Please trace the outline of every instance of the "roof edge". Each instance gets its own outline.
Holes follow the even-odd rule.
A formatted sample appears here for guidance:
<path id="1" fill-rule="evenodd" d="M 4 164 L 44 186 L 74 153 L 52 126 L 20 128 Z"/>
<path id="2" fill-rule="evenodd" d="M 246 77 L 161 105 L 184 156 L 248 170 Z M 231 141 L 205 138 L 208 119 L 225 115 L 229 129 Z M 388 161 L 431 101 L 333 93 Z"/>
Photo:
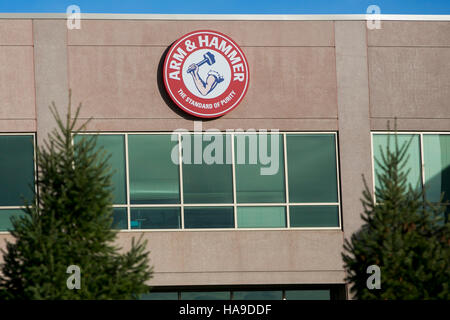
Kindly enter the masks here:
<path id="1" fill-rule="evenodd" d="M 413 15 L 391 14 L 382 14 L 378 15 L 372 14 L 329 14 L 325 15 L 319 14 L 300 14 L 288 15 L 266 14 L 122 14 L 100 13 L 81 13 L 81 19 L 92 20 L 232 20 L 245 21 L 243 20 L 255 21 L 259 20 L 264 21 L 315 21 L 326 20 L 343 21 L 348 20 L 352 21 L 359 20 L 374 20 L 375 18 L 386 21 L 450 21 L 450 15 Z M 67 19 L 66 13 L 0 13 L 0 19 Z"/>

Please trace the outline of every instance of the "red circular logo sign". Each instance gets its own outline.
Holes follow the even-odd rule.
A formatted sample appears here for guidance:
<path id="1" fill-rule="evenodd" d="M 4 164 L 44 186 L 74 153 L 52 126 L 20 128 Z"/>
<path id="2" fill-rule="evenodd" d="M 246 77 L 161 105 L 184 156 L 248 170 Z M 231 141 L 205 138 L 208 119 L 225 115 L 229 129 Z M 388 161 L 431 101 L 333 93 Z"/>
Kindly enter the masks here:
<path id="1" fill-rule="evenodd" d="M 167 91 L 171 98 L 181 109 L 194 116 L 205 118 L 213 118 L 221 116 L 235 108 L 242 100 L 248 88 L 249 78 L 248 64 L 243 52 L 235 42 L 223 34 L 214 31 L 200 30 L 185 35 L 173 44 L 166 56 L 163 71 L 164 83 Z"/>

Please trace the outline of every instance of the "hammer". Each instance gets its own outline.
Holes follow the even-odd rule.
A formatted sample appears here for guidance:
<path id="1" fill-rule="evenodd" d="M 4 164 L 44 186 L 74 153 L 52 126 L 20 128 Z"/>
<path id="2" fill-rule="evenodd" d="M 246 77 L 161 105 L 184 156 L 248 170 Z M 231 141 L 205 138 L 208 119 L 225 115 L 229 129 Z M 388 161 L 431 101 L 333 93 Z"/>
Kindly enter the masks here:
<path id="1" fill-rule="evenodd" d="M 199 67 L 205 63 L 208 63 L 206 64 L 211 65 L 215 63 L 215 59 L 214 55 L 210 52 L 208 52 L 203 55 L 204 59 L 196 64 Z M 194 71 L 194 69 L 190 69 L 186 71 L 189 72 L 187 73 Z"/>

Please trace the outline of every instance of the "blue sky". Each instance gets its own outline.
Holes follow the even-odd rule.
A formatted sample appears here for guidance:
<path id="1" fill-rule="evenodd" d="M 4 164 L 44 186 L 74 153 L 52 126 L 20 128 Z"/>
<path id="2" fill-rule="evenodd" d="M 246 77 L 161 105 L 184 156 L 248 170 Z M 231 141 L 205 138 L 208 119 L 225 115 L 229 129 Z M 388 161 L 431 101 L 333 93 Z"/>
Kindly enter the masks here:
<path id="1" fill-rule="evenodd" d="M 374 4 L 380 6 L 382 14 L 450 14 L 450 0 L 328 0 L 230 0 L 226 1 L 218 0 L 214 1 L 202 0 L 189 1 L 185 0 L 161 0 L 157 1 L 145 0 L 0 0 L 0 12 L 4 13 L 11 12 L 65 12 L 67 6 L 74 4 L 78 5 L 82 12 L 89 13 L 173 13 L 196 14 L 360 14 L 365 13 L 368 6 Z"/>

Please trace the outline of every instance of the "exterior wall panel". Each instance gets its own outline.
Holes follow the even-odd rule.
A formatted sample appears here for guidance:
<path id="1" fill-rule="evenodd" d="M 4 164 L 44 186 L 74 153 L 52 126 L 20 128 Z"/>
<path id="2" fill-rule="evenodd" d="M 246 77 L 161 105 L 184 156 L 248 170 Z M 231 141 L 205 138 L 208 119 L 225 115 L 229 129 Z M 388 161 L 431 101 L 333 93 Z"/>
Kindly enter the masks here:
<path id="1" fill-rule="evenodd" d="M 334 48 L 310 47 L 271 47 L 264 50 L 253 47 L 244 48 L 250 67 L 250 89 L 240 106 L 222 118 L 231 119 L 315 119 L 337 119 L 335 61 Z M 75 96 L 86 105 L 81 114 L 82 117 L 93 117 L 97 119 L 180 119 L 177 107 L 169 108 L 163 99 L 160 90 L 164 90 L 162 82 L 158 84 L 158 66 L 165 49 L 164 47 L 69 46 L 69 68 L 70 84 Z"/>
<path id="2" fill-rule="evenodd" d="M 450 67 L 448 62 L 450 57 L 450 22 L 446 21 L 437 22 L 423 21 L 383 21 L 381 29 L 368 31 L 368 50 L 371 115 L 371 130 L 386 130 L 389 119 L 393 128 L 393 119 L 397 117 L 397 129 L 402 130 L 448 130 L 448 124 L 450 117 L 450 108 L 448 102 L 450 98 Z"/>
<path id="3" fill-rule="evenodd" d="M 68 31 L 68 45 L 114 45 L 125 46 L 129 45 L 162 46 L 168 46 L 184 34 L 197 30 L 209 29 L 218 31 L 226 34 L 236 41 L 242 47 L 254 46 L 263 47 L 292 46 L 334 46 L 333 21 L 206 21 L 185 21 L 181 20 L 151 21 L 116 20 L 83 20 L 81 29 Z"/>
<path id="4" fill-rule="evenodd" d="M 372 116 L 376 118 L 413 118 L 432 119 L 445 118 L 450 119 L 450 63 L 444 63 L 450 61 L 450 48 L 394 47 L 370 47 L 369 52 L 370 80 L 370 92 Z"/>
<path id="5" fill-rule="evenodd" d="M 283 283 L 312 283 L 326 280 L 326 283 L 343 283 L 344 273 L 341 266 L 340 252 L 343 242 L 342 231 L 279 231 L 258 231 L 199 231 L 177 232 L 157 232 L 143 233 L 143 238 L 148 240 L 152 261 L 155 266 L 155 278 L 149 282 L 153 285 L 197 285 L 220 284 L 250 284 L 273 283 L 273 276 Z M 130 247 L 132 237 L 139 237 L 141 233 L 121 233 L 117 243 L 126 250 Z"/>
<path id="6" fill-rule="evenodd" d="M 33 53 L 32 26 L 32 20 L 15 20 L 5 19 L 0 21 L 0 107 L 0 132 L 17 132 L 35 130 L 35 101 Z"/>
<path id="7" fill-rule="evenodd" d="M 33 54 L 33 46 L 0 46 L 0 119 L 35 119 L 34 90 Z"/>
<path id="8" fill-rule="evenodd" d="M 407 47 L 416 46 L 432 47 L 437 46 L 441 46 L 450 47 L 450 22 L 446 21 L 437 22 L 423 21 L 382 21 L 382 29 L 376 29 L 368 31 L 368 46 L 374 47 L 379 46 Z"/>

